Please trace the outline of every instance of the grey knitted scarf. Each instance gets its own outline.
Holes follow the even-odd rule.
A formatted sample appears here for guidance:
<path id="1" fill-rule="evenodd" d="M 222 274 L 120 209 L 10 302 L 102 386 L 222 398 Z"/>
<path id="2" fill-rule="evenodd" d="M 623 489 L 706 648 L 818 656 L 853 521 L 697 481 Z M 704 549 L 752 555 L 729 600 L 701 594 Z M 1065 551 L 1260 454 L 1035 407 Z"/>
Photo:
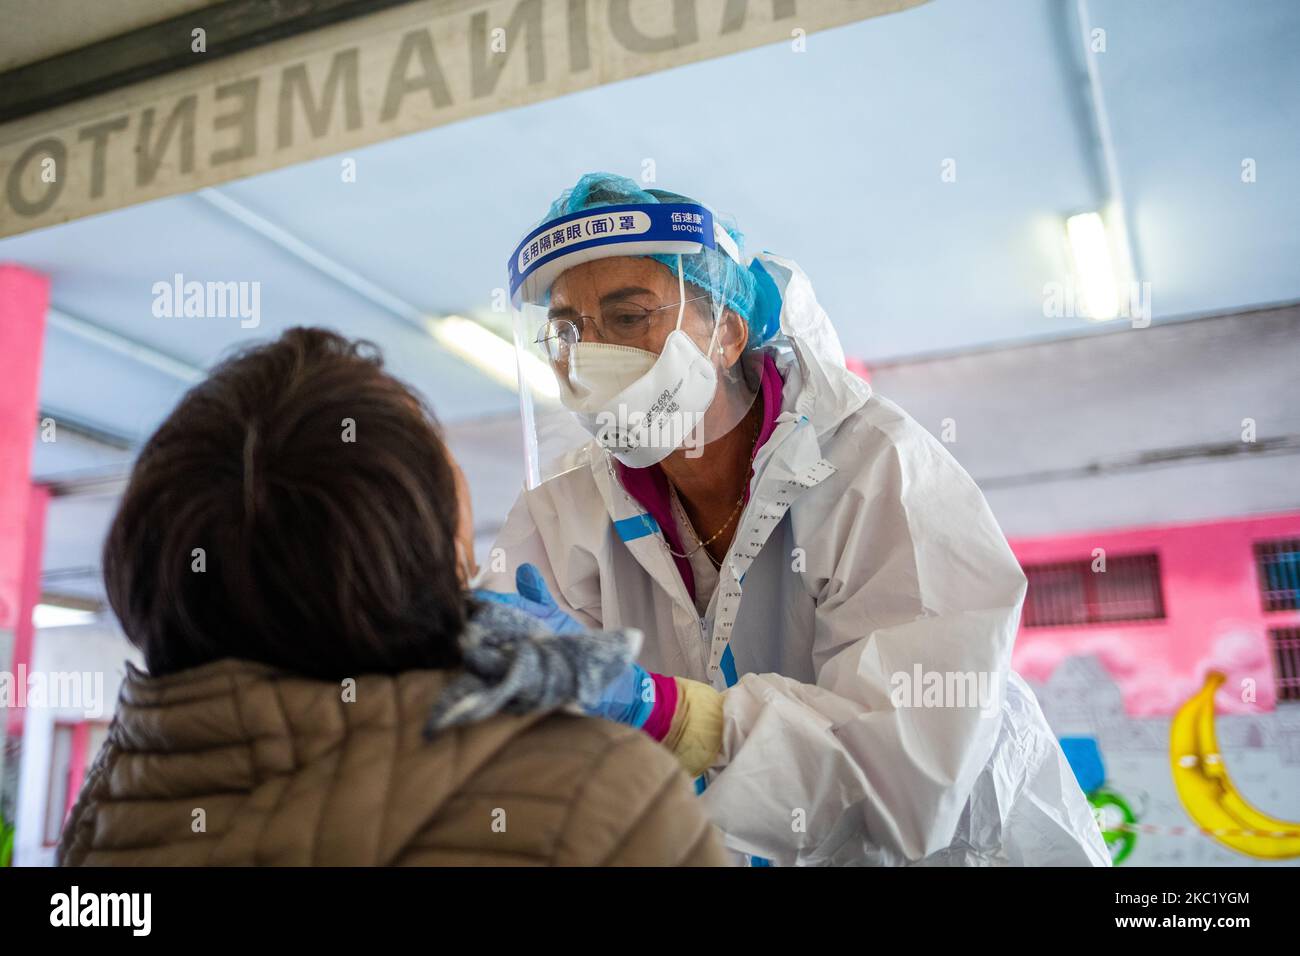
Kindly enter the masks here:
<path id="1" fill-rule="evenodd" d="M 508 606 L 484 601 L 476 610 L 459 640 L 463 655 L 463 667 L 436 703 L 424 731 L 430 737 L 447 728 L 479 721 L 498 713 L 520 714 L 553 709 L 574 702 L 591 706 L 639 653 L 642 632 L 632 629 L 558 635 L 550 633 L 535 617 Z"/>

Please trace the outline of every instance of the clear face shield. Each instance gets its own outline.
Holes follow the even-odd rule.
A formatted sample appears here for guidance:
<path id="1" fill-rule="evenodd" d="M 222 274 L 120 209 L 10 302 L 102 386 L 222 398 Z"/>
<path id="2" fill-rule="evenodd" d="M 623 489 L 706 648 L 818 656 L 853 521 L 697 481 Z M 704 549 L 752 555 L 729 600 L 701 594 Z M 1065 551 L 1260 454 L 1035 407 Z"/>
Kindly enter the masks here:
<path id="1" fill-rule="evenodd" d="M 552 220 L 532 231 L 517 248 L 510 263 L 514 334 L 518 360 L 528 488 L 575 467 L 586 467 L 591 454 L 609 455 L 631 468 L 647 468 L 672 455 L 701 458 L 709 444 L 732 432 L 747 416 L 757 395 L 760 354 L 746 349 L 748 329 L 744 319 L 728 308 L 722 293 L 726 268 L 742 268 L 737 248 L 706 207 L 687 203 L 596 207 Z"/>

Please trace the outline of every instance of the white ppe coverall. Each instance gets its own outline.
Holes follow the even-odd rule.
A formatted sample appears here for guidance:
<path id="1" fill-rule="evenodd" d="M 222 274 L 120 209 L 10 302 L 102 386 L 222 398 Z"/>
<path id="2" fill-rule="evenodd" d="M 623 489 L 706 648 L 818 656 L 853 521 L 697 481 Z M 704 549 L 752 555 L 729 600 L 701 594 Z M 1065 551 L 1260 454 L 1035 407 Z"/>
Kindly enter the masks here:
<path id="1" fill-rule="evenodd" d="M 785 865 L 850 864 L 1109 865 L 1110 859 L 1094 817 L 1031 691 L 1009 666 L 1026 580 L 982 495 L 968 475 L 929 433 L 846 368 L 840 344 L 805 275 L 794 262 L 765 254 L 760 258 L 783 294 L 779 334 L 769 344 L 785 384 L 777 426 L 756 457 L 751 493 L 706 615 L 701 619 L 656 524 L 646 531 L 645 510 L 623 489 L 604 451 L 593 442 L 573 452 L 569 470 L 520 495 L 496 541 L 505 566 L 482 579 L 483 588 L 512 591 L 516 567 L 528 561 L 540 568 L 559 606 L 593 628 L 636 627 L 646 635 L 639 663 L 650 671 L 708 682 L 725 692 L 722 748 L 700 798 L 731 849 Z M 986 686 L 992 695 L 978 702 L 941 695 L 923 700 L 918 686 L 938 679 L 948 688 Z M 728 652 L 726 679 L 713 664 L 721 645 Z"/>

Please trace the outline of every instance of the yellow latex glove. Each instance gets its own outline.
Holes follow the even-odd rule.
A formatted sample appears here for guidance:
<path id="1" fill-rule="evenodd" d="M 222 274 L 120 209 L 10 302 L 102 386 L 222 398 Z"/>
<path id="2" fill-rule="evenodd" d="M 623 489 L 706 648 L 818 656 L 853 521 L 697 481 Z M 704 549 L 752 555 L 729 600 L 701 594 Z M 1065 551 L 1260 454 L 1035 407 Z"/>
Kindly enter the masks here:
<path id="1" fill-rule="evenodd" d="M 668 732 L 662 741 L 675 755 L 689 776 L 694 778 L 710 767 L 721 748 L 723 720 L 723 695 L 707 684 L 675 676 L 678 693 L 677 706 Z"/>

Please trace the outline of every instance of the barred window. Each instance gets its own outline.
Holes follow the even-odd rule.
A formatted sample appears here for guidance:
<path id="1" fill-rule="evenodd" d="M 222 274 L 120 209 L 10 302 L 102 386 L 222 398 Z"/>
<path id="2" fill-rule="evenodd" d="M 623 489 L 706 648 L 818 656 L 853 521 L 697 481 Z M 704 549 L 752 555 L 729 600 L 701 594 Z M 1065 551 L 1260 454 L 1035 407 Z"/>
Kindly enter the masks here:
<path id="1" fill-rule="evenodd" d="M 1291 610 L 1300 609 L 1300 539 L 1277 539 L 1257 542 L 1254 546 L 1263 610 L 1268 611 Z"/>
<path id="2" fill-rule="evenodd" d="M 1270 635 L 1275 665 L 1275 676 L 1278 700 L 1300 701 L 1300 627 L 1270 628 Z"/>
<path id="3" fill-rule="evenodd" d="M 1030 565 L 1024 567 L 1028 582 L 1022 621 L 1026 627 L 1068 626 L 1161 619 L 1165 617 L 1158 555 L 1152 553 L 1107 558 L 1105 571 L 1092 571 L 1092 560 Z"/>

